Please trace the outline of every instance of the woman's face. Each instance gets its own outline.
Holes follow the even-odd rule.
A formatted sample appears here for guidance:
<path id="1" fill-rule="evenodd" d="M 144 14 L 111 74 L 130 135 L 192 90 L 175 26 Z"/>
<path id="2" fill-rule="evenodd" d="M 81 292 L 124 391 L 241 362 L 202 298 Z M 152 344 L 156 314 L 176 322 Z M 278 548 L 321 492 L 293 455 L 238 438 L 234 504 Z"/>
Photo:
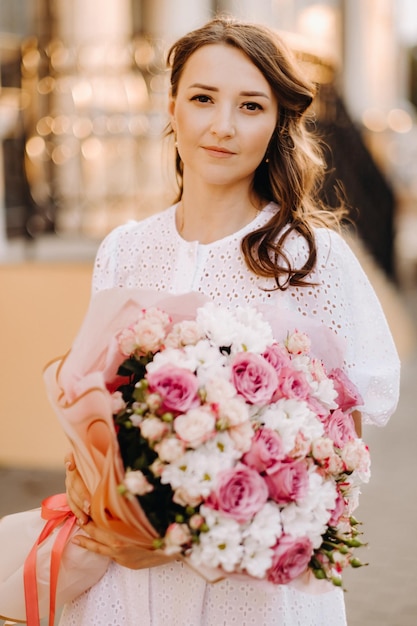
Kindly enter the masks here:
<path id="1" fill-rule="evenodd" d="M 169 108 L 173 130 L 176 134 L 178 149 L 184 168 L 184 181 L 188 181 L 193 175 L 209 185 L 232 185 L 241 184 L 250 186 L 255 171 L 264 157 L 278 118 L 278 104 L 269 84 L 261 72 L 242 51 L 229 45 L 214 44 L 203 46 L 191 55 L 185 65 L 180 78 L 176 97 L 171 99 Z"/>

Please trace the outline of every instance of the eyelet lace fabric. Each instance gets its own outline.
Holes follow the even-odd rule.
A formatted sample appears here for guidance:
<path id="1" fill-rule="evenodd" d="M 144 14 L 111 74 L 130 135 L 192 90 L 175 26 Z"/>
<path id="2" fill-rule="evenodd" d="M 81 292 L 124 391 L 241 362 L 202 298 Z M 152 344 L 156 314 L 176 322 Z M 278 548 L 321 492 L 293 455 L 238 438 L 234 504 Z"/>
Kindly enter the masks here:
<path id="1" fill-rule="evenodd" d="M 248 304 L 265 307 L 278 320 L 289 320 L 300 330 L 327 328 L 337 347 L 343 346 L 343 366 L 360 391 L 364 399 L 363 414 L 365 421 L 383 425 L 394 410 L 398 399 L 399 361 L 385 318 L 375 294 L 357 259 L 339 235 L 326 229 L 315 230 L 318 253 L 317 266 L 311 277 L 312 286 L 281 291 L 267 291 L 275 286 L 274 281 L 256 276 L 247 270 L 239 246 L 244 234 L 265 224 L 279 207 L 271 203 L 259 213 L 255 220 L 233 235 L 207 245 L 182 240 L 175 228 L 175 206 L 140 222 L 132 222 L 117 228 L 103 241 L 97 254 L 93 280 L 93 291 L 119 286 L 159 290 L 174 294 L 199 291 L 221 305 L 229 307 Z M 112 563 L 103 577 L 95 586 L 64 608 L 59 626 L 253 626 L 346 626 L 343 591 L 331 586 L 324 594 L 304 593 L 291 586 L 276 586 L 273 591 L 258 584 L 230 579 L 211 585 L 180 562 L 173 563 L 148 570 L 130 570 Z M 286 252 L 298 267 L 308 254 L 306 244 L 300 236 L 294 234 L 289 237 Z"/>
<path id="2" fill-rule="evenodd" d="M 93 587 L 64 608 L 59 626 L 261 626 L 346 626 L 343 592 L 340 588 L 332 588 L 327 592 L 316 595 L 301 592 L 289 586 L 277 586 L 273 592 L 241 581 L 227 580 L 211 585 L 206 584 L 203 579 L 183 564 L 175 562 L 171 564 L 146 570 L 129 570 L 112 563 L 101 580 Z"/>

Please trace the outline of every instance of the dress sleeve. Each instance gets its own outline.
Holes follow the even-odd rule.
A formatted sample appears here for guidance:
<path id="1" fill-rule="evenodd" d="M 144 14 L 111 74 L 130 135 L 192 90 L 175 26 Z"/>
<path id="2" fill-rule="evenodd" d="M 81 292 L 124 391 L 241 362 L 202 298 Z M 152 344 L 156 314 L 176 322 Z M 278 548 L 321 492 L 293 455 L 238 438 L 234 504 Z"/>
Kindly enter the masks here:
<path id="1" fill-rule="evenodd" d="M 119 242 L 121 234 L 126 227 L 122 225 L 111 231 L 104 239 L 101 243 L 98 249 L 95 260 L 92 281 L 92 292 L 93 294 L 101 290 L 112 288 L 117 285 L 118 262 L 119 254 Z"/>
<path id="2" fill-rule="evenodd" d="M 400 360 L 386 318 L 376 294 L 358 260 L 344 239 L 336 232 L 325 229 L 317 229 L 316 234 L 318 256 L 316 267 L 310 279 L 318 284 L 313 288 L 296 289 L 294 295 L 299 313 L 312 317 L 332 330 L 344 344 L 344 368 L 346 373 L 359 390 L 364 401 L 361 410 L 364 423 L 371 423 L 384 426 L 398 404 L 399 390 Z"/>

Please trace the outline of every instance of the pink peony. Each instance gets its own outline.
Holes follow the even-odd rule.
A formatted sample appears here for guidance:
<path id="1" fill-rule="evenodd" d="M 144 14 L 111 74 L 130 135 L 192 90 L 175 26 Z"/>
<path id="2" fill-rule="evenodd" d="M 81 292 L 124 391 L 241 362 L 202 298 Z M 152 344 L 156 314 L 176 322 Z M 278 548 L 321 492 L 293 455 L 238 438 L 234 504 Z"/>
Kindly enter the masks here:
<path id="1" fill-rule="evenodd" d="M 313 546 L 310 540 L 306 537 L 294 538 L 289 535 L 283 535 L 274 549 L 274 553 L 271 568 L 269 569 L 267 577 L 269 581 L 275 584 L 286 584 L 300 575 L 306 570 L 313 552 Z"/>
<path id="2" fill-rule="evenodd" d="M 334 443 L 338 448 L 342 448 L 348 441 L 351 441 L 357 437 L 353 419 L 351 415 L 347 413 L 342 413 L 344 412 L 339 409 L 330 414 L 325 424 L 325 431 L 327 436 L 332 439 Z"/>
<path id="3" fill-rule="evenodd" d="M 255 433 L 250 450 L 244 456 L 243 461 L 245 464 L 261 473 L 275 465 L 278 461 L 283 459 L 285 455 L 283 449 L 283 445 L 282 440 L 278 433 L 268 428 L 261 428 Z"/>
<path id="4" fill-rule="evenodd" d="M 338 394 L 336 401 L 339 407 L 342 411 L 346 411 L 352 408 L 363 404 L 363 400 L 357 388 L 340 368 L 335 368 L 329 374 L 329 378 L 333 381 L 334 387 Z"/>
<path id="5" fill-rule="evenodd" d="M 271 499 L 280 504 L 301 500 L 307 493 L 309 481 L 308 476 L 308 471 L 306 463 L 302 461 L 288 461 L 275 466 L 268 471 L 265 477 L 265 481 L 267 485 Z"/>
<path id="6" fill-rule="evenodd" d="M 147 378 L 150 391 L 159 394 L 162 400 L 161 411 L 171 411 L 177 413 L 183 413 L 199 405 L 198 390 L 198 381 L 195 375 L 188 370 L 168 364 L 166 364 L 154 371 L 147 374 Z"/>
<path id="7" fill-rule="evenodd" d="M 254 470 L 242 464 L 240 464 L 235 467 L 219 473 L 217 486 L 205 503 L 212 508 L 221 512 L 225 515 L 234 519 L 239 523 L 244 523 L 250 520 L 264 505 L 268 498 L 268 490 L 262 477 Z"/>
<path id="8" fill-rule="evenodd" d="M 273 366 L 265 360 L 262 356 L 252 353 L 238 353 L 234 359 L 232 365 L 232 380 L 238 393 L 244 397 L 247 402 L 258 405 L 267 405 L 271 400 L 277 387 L 277 374 Z"/>

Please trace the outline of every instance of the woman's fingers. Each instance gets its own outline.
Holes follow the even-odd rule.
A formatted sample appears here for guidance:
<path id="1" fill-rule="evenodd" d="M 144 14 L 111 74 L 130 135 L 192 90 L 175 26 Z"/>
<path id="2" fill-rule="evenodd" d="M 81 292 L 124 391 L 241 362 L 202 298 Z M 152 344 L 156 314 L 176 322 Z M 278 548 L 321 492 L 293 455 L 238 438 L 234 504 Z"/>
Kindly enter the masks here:
<path id="1" fill-rule="evenodd" d="M 85 525 L 89 521 L 90 505 L 90 497 L 87 489 L 75 465 L 73 458 L 68 460 L 66 456 L 66 477 L 65 481 L 68 505 L 74 514 L 78 519 L 81 525 Z"/>
<path id="2" fill-rule="evenodd" d="M 68 452 L 64 458 L 64 460 L 65 466 L 68 471 L 73 471 L 76 467 L 74 456 L 72 452 Z"/>
<path id="3" fill-rule="evenodd" d="M 122 566 L 132 569 L 140 569 L 154 567 L 171 561 L 173 557 L 169 557 L 157 551 L 145 549 L 122 539 L 116 538 L 114 534 L 108 531 L 100 529 L 92 522 L 83 526 L 83 530 L 88 533 L 88 536 L 79 533 L 73 537 L 72 542 L 90 551 L 110 558 Z"/>

